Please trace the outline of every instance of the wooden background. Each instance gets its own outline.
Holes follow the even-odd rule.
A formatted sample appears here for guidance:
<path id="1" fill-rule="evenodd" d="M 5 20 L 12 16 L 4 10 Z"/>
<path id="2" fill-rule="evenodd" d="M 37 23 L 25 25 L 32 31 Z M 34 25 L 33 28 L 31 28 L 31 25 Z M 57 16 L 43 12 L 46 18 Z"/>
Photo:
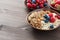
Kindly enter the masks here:
<path id="1" fill-rule="evenodd" d="M 56 29 L 58 30 L 48 31 L 40 31 L 30 28 L 32 27 L 28 25 L 26 19 L 27 14 L 28 12 L 24 4 L 24 0 L 0 0 L 0 40 L 60 40 L 60 28 Z"/>

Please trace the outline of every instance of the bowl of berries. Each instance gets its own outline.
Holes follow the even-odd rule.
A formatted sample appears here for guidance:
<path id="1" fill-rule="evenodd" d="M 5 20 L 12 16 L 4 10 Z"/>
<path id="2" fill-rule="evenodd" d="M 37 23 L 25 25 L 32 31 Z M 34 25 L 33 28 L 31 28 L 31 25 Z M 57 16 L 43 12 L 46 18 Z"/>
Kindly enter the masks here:
<path id="1" fill-rule="evenodd" d="M 51 9 L 47 8 L 43 8 L 41 9 L 37 9 L 33 11 L 28 14 L 27 19 L 28 23 L 34 28 L 40 30 L 53 30 L 59 27 L 60 25 L 60 14 L 57 12 Z"/>
<path id="2" fill-rule="evenodd" d="M 51 8 L 55 10 L 60 12 L 60 0 L 50 0 L 50 8 Z"/>
<path id="3" fill-rule="evenodd" d="M 25 0 L 25 4 L 28 9 L 30 10 L 39 9 L 47 6 L 48 4 L 47 0 Z"/>

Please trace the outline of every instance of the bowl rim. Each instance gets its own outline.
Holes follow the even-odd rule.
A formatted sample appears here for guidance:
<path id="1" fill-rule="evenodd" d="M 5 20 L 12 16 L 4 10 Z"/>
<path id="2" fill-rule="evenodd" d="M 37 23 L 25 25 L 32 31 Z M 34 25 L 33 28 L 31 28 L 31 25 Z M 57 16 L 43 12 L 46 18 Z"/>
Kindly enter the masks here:
<path id="1" fill-rule="evenodd" d="M 46 8 L 41 8 L 43 9 L 37 9 L 28 13 L 26 18 L 29 25 L 35 29 L 42 30 L 42 29 L 40 29 L 33 27 L 29 22 L 28 17 L 33 13 L 31 12 L 36 12 L 42 10 L 46 10 Z M 52 29 L 46 30 L 43 29 L 43 30 L 43 31 L 47 31 L 57 29 L 60 25 L 58 25 L 58 27 Z M 47 9 L 56 13 L 59 14 L 58 12 L 53 10 L 49 8 L 47 8 Z"/>

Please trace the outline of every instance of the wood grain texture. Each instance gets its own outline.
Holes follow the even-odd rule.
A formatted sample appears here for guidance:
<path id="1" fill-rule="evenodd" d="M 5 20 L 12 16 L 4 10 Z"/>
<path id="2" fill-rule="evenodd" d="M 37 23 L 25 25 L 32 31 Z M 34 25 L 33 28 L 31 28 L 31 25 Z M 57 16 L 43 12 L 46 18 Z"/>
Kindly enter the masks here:
<path id="1" fill-rule="evenodd" d="M 0 0 L 0 40 L 60 40 L 60 28 L 56 29 L 58 30 L 48 31 L 39 31 L 31 28 L 31 26 L 27 24 L 26 19 L 27 14 L 28 12 L 24 4 L 24 0 Z"/>

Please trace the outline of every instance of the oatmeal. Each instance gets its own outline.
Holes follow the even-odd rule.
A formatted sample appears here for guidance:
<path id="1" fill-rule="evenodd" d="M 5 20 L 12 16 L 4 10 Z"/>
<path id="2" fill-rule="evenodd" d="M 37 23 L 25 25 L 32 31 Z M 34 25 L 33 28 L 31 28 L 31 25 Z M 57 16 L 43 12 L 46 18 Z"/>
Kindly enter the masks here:
<path id="1" fill-rule="evenodd" d="M 60 15 L 55 13 L 53 13 L 49 11 L 44 11 L 43 10 L 36 12 L 32 12 L 30 16 L 29 14 L 28 20 L 33 27 L 38 29 L 45 30 L 51 30 L 57 28 L 60 24 Z"/>

